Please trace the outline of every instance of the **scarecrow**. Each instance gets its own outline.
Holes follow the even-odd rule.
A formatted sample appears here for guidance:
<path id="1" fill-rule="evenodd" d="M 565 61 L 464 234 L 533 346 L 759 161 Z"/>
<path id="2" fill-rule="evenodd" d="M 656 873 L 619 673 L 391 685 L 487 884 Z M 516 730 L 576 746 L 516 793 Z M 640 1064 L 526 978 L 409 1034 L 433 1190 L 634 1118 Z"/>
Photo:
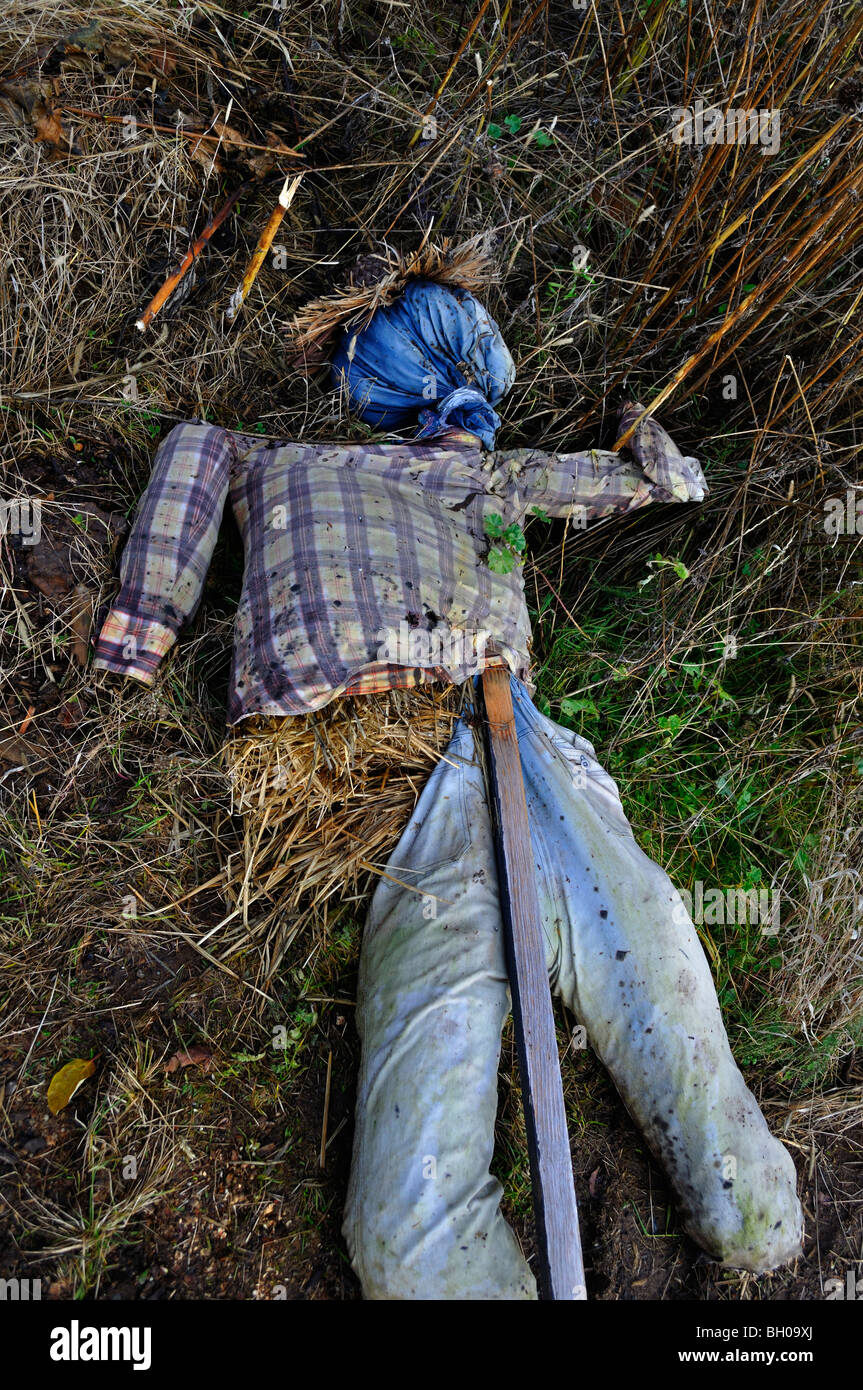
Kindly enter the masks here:
<path id="1" fill-rule="evenodd" d="M 621 431 L 635 424 L 627 455 L 600 450 L 572 453 L 495 449 L 496 405 L 514 384 L 515 369 L 499 330 L 476 297 L 476 258 L 429 249 L 410 261 L 379 266 L 372 283 L 312 304 L 296 323 L 296 342 L 307 349 L 336 338 L 331 368 L 357 415 L 382 431 L 420 424 L 415 438 L 354 445 L 261 440 L 203 423 L 181 423 L 162 441 L 122 559 L 121 587 L 98 638 L 95 665 L 150 685 L 183 624 L 197 609 L 227 497 L 244 538 L 245 574 L 236 620 L 228 722 L 235 736 L 234 769 L 248 769 L 246 808 L 263 803 L 264 782 L 281 786 L 289 809 L 272 840 L 271 881 L 319 886 L 323 858 L 338 877 L 338 844 L 319 830 L 345 823 L 379 873 L 364 928 L 356 1020 L 362 1043 L 352 1168 L 343 1230 L 367 1299 L 533 1299 L 535 1278 L 500 1210 L 501 1185 L 490 1176 L 500 1040 L 510 1001 L 486 777 L 472 717 L 478 673 L 494 665 L 509 670 L 550 983 L 581 1025 L 667 1175 L 687 1233 L 720 1263 L 761 1274 L 799 1255 L 803 1223 L 791 1157 L 769 1130 L 732 1057 L 706 957 L 678 891 L 636 843 L 616 788 L 587 741 L 541 714 L 531 699 L 530 628 L 523 590 L 521 525 L 534 513 L 586 522 L 654 504 L 699 502 L 707 490 L 698 460 L 683 456 L 661 425 L 633 401 L 620 407 Z M 373 818 L 394 795 L 404 814 L 382 837 L 357 815 L 351 779 L 368 753 L 368 740 L 386 742 L 396 761 L 371 798 Z M 296 833 L 312 802 L 318 839 Z M 329 773 L 326 805 L 314 799 L 322 778 L 321 752 Z M 300 746 L 314 755 L 300 776 Z"/>

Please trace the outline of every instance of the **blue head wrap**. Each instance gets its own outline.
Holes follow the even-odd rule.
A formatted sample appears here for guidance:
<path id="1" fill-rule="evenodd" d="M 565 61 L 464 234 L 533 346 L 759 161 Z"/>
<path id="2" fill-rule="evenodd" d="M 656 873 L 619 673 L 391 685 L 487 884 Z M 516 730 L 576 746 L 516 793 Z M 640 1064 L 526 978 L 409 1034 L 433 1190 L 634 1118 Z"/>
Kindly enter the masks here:
<path id="1" fill-rule="evenodd" d="M 421 279 L 410 279 L 397 301 L 377 310 L 370 323 L 362 330 L 345 329 L 331 363 L 334 385 L 345 384 L 352 409 L 366 422 L 385 428 L 401 427 L 420 416 L 419 438 L 429 438 L 453 428 L 467 429 L 477 435 L 489 450 L 501 421 L 492 407 L 511 389 L 515 378 L 515 366 L 495 321 L 469 291 Z"/>

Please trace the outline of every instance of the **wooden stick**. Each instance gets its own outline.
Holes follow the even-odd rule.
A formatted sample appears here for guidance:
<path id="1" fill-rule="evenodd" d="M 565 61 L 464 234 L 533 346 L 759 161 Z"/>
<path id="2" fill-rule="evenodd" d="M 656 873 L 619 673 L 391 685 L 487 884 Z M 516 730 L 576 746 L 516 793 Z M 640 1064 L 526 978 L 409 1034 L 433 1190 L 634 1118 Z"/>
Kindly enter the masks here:
<path id="1" fill-rule="evenodd" d="M 507 939 L 510 982 L 527 1133 L 538 1247 L 540 1297 L 557 1301 L 585 1300 L 586 1291 L 571 1157 L 550 988 L 548 979 L 525 793 L 507 668 L 488 668 L 482 678 L 493 797 L 500 894 Z"/>
<path id="2" fill-rule="evenodd" d="M 182 125 L 168 125 L 146 122 L 135 114 L 136 126 L 144 130 L 180 136 L 198 141 L 212 141 L 218 144 L 224 139 L 224 131 L 214 133 L 187 128 Z M 230 143 L 239 144 L 244 148 L 256 150 L 282 157 L 307 158 L 302 153 L 291 147 L 278 142 L 271 144 L 261 144 L 248 140 L 233 130 Z M 128 116 L 105 113 L 85 108 L 66 106 L 59 106 L 58 110 L 65 114 L 71 114 L 84 118 L 101 120 L 106 123 L 121 124 L 128 120 Z"/>
<path id="3" fill-rule="evenodd" d="M 168 278 L 155 295 L 135 325 L 138 330 L 143 331 L 148 327 L 202 251 L 209 240 L 228 215 L 243 192 L 251 185 L 247 182 L 234 191 L 208 224 L 187 252 L 179 266 Z"/>
<path id="4" fill-rule="evenodd" d="M 260 237 L 240 287 L 233 293 L 226 312 L 226 317 L 230 322 L 235 319 L 255 280 L 286 212 L 291 204 L 303 177 L 301 172 L 292 179 L 290 175 L 286 178 L 277 203 Z"/>

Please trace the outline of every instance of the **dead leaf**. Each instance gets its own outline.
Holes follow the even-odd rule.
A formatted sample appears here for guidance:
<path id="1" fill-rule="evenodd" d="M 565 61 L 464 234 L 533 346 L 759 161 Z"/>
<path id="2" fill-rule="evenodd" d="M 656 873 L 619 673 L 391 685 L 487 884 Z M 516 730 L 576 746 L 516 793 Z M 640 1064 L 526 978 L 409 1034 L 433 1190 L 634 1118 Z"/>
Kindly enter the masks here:
<path id="1" fill-rule="evenodd" d="M 73 697 L 65 702 L 59 709 L 57 719 L 61 727 L 68 729 L 77 726 L 83 720 L 85 712 L 79 697 Z"/>
<path id="2" fill-rule="evenodd" d="M 0 740 L 0 761 L 12 765 L 20 765 L 26 770 L 30 769 L 29 748 L 24 739 L 16 738 L 5 738 Z"/>
<path id="3" fill-rule="evenodd" d="M 220 174 L 224 173 L 224 166 L 222 162 L 214 152 L 216 148 L 215 144 L 207 140 L 199 139 L 191 143 L 188 150 L 190 158 L 204 167 L 209 172 Z"/>
<path id="4" fill-rule="evenodd" d="M 31 81 L 18 83 L 8 82 L 0 84 L 0 93 L 27 112 L 36 142 L 43 142 L 49 146 L 52 157 L 57 158 L 81 153 L 81 149 L 63 129 L 60 108 L 54 105 L 51 99 L 52 89 L 50 83 L 41 84 Z"/>
<path id="5" fill-rule="evenodd" d="M 93 75 L 93 63 L 92 58 L 82 53 L 71 52 L 65 55 L 62 59 L 60 66 L 60 71 L 63 79 L 67 79 L 71 74 L 78 73 Z"/>
<path id="6" fill-rule="evenodd" d="M 134 55 L 128 43 L 121 39 L 114 39 L 106 42 L 103 51 L 103 56 L 108 65 L 118 70 L 134 61 Z"/>
<path id="7" fill-rule="evenodd" d="M 83 621 L 83 615 L 91 601 L 87 587 L 76 582 L 75 570 L 80 562 L 109 547 L 113 540 L 127 529 L 127 522 L 120 515 L 105 512 L 94 503 L 79 503 L 74 517 L 65 512 L 43 516 L 41 535 L 37 544 L 28 547 L 26 566 L 28 580 L 54 605 L 74 592 L 71 614 L 63 604 L 62 615 L 72 623 L 77 616 Z M 73 628 L 76 636 L 82 636 L 78 629 Z"/>
<path id="8" fill-rule="evenodd" d="M 602 214 L 611 220 L 630 226 L 640 205 L 640 198 L 631 193 L 623 182 L 600 181 L 588 190 L 588 196 Z"/>
<path id="9" fill-rule="evenodd" d="M 18 127 L 26 127 L 26 120 L 22 108 L 17 102 L 13 102 L 9 97 L 0 97 L 0 115 L 4 121 Z"/>
<path id="10" fill-rule="evenodd" d="M 92 620 L 94 601 L 93 596 L 84 584 L 77 584 L 72 593 L 72 610 L 70 614 L 70 624 L 73 637 L 72 651 L 75 659 L 81 667 L 86 666 L 89 652 L 89 638 Z"/>
<path id="11" fill-rule="evenodd" d="M 81 1086 L 95 1071 L 96 1063 L 94 1059 L 82 1059 L 78 1058 L 64 1065 L 52 1078 L 48 1088 L 47 1099 L 49 1109 L 54 1116 L 67 1105 Z"/>
<path id="12" fill-rule="evenodd" d="M 205 1071 L 209 1071 L 212 1067 L 215 1060 L 211 1051 L 202 1046 L 194 1045 L 187 1050 L 182 1050 L 175 1052 L 166 1065 L 165 1069 L 167 1073 L 172 1073 L 181 1068 L 189 1066 L 198 1065 Z"/>
<path id="13" fill-rule="evenodd" d="M 5 81 L 0 86 L 0 91 L 6 98 L 14 103 L 30 117 L 34 104 L 41 100 L 47 89 L 32 81 Z"/>
<path id="14" fill-rule="evenodd" d="M 235 128 L 217 121 L 213 123 L 212 129 L 221 137 L 220 150 L 250 172 L 252 176 L 257 179 L 266 177 L 276 166 L 278 156 L 290 155 L 294 152 L 291 147 L 284 144 L 272 131 L 266 134 L 266 149 L 262 150 L 259 143 L 248 138 Z"/>
<path id="15" fill-rule="evenodd" d="M 59 107 L 49 107 L 45 102 L 41 101 L 34 104 L 31 115 L 36 141 L 48 144 L 55 155 L 81 154 L 80 148 L 63 128 Z"/>
<path id="16" fill-rule="evenodd" d="M 214 121 L 212 125 L 212 130 L 221 137 L 222 146 L 227 150 L 233 149 L 246 149 L 248 142 L 242 134 L 234 128 L 222 122 Z"/>
<path id="17" fill-rule="evenodd" d="M 265 152 L 247 160 L 246 162 L 254 178 L 259 179 L 264 178 L 270 174 L 274 168 L 276 163 L 276 158 L 274 154 Z"/>
<path id="18" fill-rule="evenodd" d="M 73 586 L 73 576 L 71 570 L 71 552 L 68 545 L 56 545 L 51 537 L 43 533 L 41 540 L 29 552 L 27 558 L 27 574 L 30 581 L 45 597 L 52 601 L 56 601 L 69 593 Z"/>

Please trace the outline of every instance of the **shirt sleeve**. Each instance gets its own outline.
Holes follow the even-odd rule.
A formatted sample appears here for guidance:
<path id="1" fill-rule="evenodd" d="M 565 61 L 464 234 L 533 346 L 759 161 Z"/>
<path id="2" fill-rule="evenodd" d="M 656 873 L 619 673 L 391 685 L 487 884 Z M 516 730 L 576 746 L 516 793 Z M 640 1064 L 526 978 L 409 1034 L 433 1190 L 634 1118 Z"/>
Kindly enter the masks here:
<path id="1" fill-rule="evenodd" d="M 507 506 L 508 514 L 520 522 L 534 507 L 554 517 L 570 517 L 585 525 L 588 521 L 641 507 L 652 501 L 702 501 L 708 489 L 698 459 L 683 455 L 657 420 L 647 414 L 637 427 L 627 446 L 633 458 L 605 450 L 591 450 L 575 453 L 549 453 L 527 449 L 496 452 L 492 457 L 488 489 L 501 495 Z M 637 403 L 626 402 L 619 413 L 619 430 L 623 433 L 645 408 Z"/>
<path id="2" fill-rule="evenodd" d="M 94 667 L 132 677 L 152 686 L 162 659 L 173 644 L 181 627 L 198 610 L 229 487 L 235 447 L 229 431 L 205 424 L 185 423 L 176 426 L 160 445 L 155 458 L 151 477 L 141 502 L 123 554 L 120 571 L 121 587 L 102 627 L 95 648 Z"/>

